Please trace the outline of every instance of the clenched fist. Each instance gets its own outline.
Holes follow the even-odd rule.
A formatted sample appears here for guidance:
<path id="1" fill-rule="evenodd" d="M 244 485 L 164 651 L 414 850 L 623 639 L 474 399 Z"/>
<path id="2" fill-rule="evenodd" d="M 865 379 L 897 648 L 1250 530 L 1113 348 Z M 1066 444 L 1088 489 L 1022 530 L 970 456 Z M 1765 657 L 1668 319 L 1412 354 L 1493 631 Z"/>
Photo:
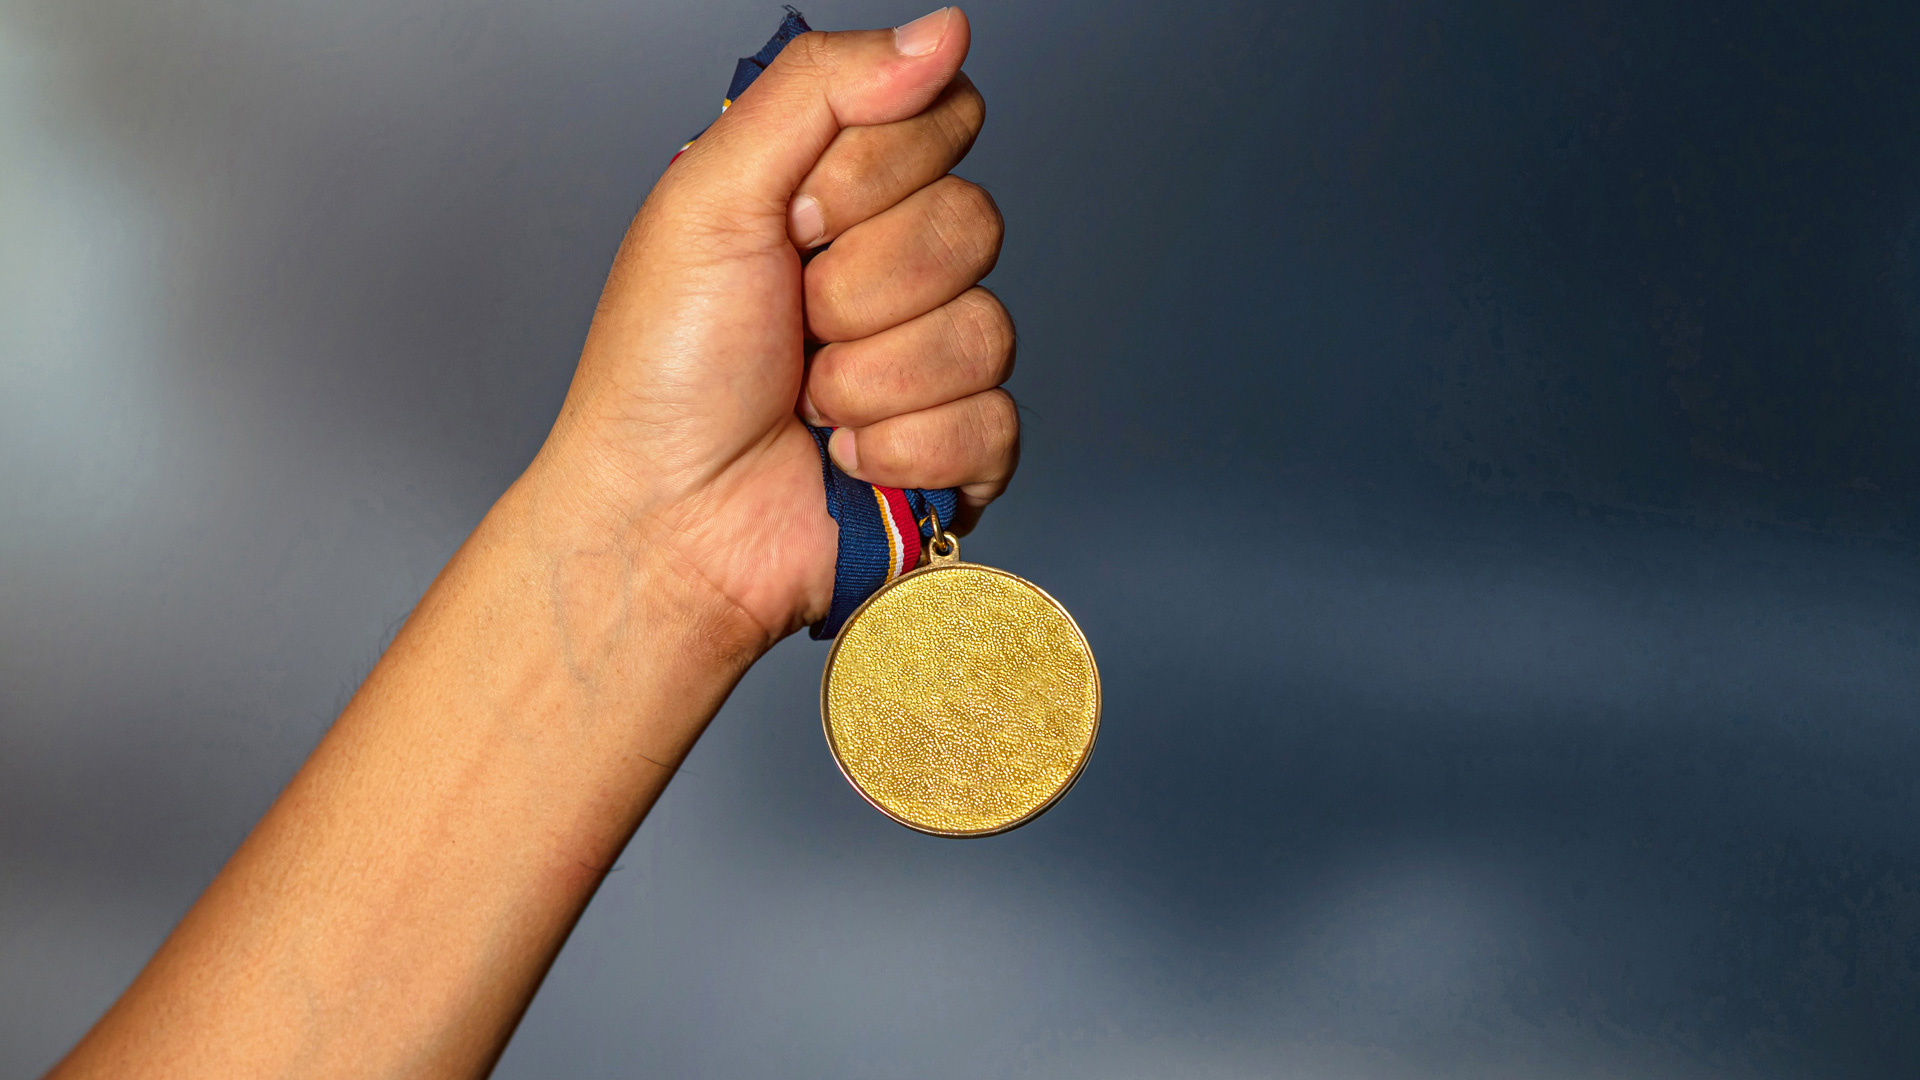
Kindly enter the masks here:
<path id="1" fill-rule="evenodd" d="M 836 428 L 829 453 L 856 478 L 894 487 L 960 487 L 963 531 L 1003 489 L 1016 464 L 1019 423 L 1012 399 L 999 388 L 1012 367 L 1015 334 L 1005 308 L 977 282 L 994 267 L 1002 239 L 1002 218 L 984 190 L 948 173 L 969 150 L 984 120 L 982 97 L 960 70 L 971 36 L 965 14 L 948 7 L 894 30 L 807 34 L 796 39 L 722 117 L 670 166 L 635 218 L 615 261 L 561 417 L 541 458 L 591 505 L 702 583 L 768 642 L 822 617 L 831 599 L 836 527 L 826 511 L 817 450 L 802 421 Z"/>

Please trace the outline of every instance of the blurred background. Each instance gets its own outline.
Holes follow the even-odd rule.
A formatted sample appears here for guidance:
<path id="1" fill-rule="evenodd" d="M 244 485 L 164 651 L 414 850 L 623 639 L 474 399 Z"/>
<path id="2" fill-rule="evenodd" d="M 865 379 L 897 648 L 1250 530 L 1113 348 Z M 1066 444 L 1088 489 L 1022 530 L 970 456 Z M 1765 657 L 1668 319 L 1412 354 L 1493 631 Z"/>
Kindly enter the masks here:
<path id="1" fill-rule="evenodd" d="M 1010 225 L 994 287 L 1021 321 L 1024 472 L 967 552 L 1036 579 L 1073 609 L 1099 652 L 1108 694 L 1102 741 L 1075 793 L 1032 827 L 985 842 L 929 840 L 871 812 L 837 775 L 816 718 L 821 643 L 789 640 L 747 678 L 594 901 L 499 1069 L 503 1077 L 1909 1077 L 1920 1073 L 1920 64 L 1920 15 L 1906 2 L 1691 5 L 1648 0 L 974 3 L 971 73 L 989 99 L 989 125 L 963 173 L 993 191 Z M 625 219 L 781 15 L 759 0 L 0 0 L 0 1075 L 31 1077 L 55 1061 L 125 986 L 317 740 L 437 569 L 535 449 L 556 409 Z M 803 7 L 820 28 L 895 25 L 921 9 L 841 0 Z"/>

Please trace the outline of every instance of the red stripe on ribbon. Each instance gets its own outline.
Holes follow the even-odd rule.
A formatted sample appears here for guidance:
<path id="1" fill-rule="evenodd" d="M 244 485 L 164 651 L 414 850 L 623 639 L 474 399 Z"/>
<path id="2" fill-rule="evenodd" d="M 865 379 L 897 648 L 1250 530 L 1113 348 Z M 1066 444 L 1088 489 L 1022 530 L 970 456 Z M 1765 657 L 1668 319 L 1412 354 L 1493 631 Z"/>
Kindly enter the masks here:
<path id="1" fill-rule="evenodd" d="M 903 490 L 896 488 L 875 485 L 876 489 L 882 494 L 901 543 L 901 562 L 894 574 L 903 573 L 916 567 L 921 557 L 921 540 L 919 527 Z"/>

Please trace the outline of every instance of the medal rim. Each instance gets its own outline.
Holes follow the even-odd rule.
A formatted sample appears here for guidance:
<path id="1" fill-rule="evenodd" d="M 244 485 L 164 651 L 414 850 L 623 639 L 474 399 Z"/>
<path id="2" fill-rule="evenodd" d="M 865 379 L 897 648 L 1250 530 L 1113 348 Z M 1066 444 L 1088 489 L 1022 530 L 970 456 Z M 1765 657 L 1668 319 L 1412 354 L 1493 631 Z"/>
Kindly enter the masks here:
<path id="1" fill-rule="evenodd" d="M 922 834 L 944 838 L 963 839 L 981 838 L 1002 834 L 1029 823 L 1056 805 L 1075 785 L 1085 771 L 1097 743 L 1104 703 L 1101 679 L 1095 655 L 1082 628 L 1060 601 L 1041 587 L 1019 575 L 999 568 L 955 559 L 919 567 L 886 583 L 858 606 L 840 627 L 823 669 L 819 693 L 823 735 L 837 767 L 849 784 L 869 805 L 903 827 Z M 944 830 L 926 827 L 907 820 L 881 804 L 851 775 L 832 735 L 828 695 L 834 664 L 846 634 L 868 607 L 897 586 L 915 577 L 954 570 L 979 570 L 1009 578 L 1035 591 L 1066 619 L 1085 652 L 1092 673 L 1093 707 L 1092 725 L 1079 760 L 1070 776 L 1047 800 L 1033 810 L 1006 824 L 978 830 Z"/>

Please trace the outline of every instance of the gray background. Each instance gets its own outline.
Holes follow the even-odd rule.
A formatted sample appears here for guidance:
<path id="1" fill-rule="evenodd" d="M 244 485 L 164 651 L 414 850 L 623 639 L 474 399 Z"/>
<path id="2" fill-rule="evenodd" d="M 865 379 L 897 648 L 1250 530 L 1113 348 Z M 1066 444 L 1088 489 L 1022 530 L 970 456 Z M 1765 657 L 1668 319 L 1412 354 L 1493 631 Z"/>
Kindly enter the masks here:
<path id="1" fill-rule="evenodd" d="M 1032 828 L 972 844 L 918 838 L 874 815 L 837 777 L 813 706 L 822 646 L 792 640 L 751 673 L 594 902 L 503 1062 L 502 1076 L 1885 1077 L 1920 1074 L 1920 30 L 1910 4 L 1629 2 L 977 3 L 971 71 L 990 101 L 990 125 L 964 172 L 992 188 L 1010 222 L 993 284 L 1021 320 L 1026 466 L 967 551 L 1034 577 L 1074 609 L 1099 651 L 1109 695 L 1102 745 L 1074 795 Z M 0 1074 L 29 1077 L 55 1060 L 127 982 L 309 750 L 443 560 L 536 447 L 557 404 L 622 224 L 680 140 L 709 121 L 731 69 L 778 21 L 774 4 L 577 0 L 0 0 Z M 919 11 L 851 1 L 806 7 L 816 26 L 887 26 Z"/>

